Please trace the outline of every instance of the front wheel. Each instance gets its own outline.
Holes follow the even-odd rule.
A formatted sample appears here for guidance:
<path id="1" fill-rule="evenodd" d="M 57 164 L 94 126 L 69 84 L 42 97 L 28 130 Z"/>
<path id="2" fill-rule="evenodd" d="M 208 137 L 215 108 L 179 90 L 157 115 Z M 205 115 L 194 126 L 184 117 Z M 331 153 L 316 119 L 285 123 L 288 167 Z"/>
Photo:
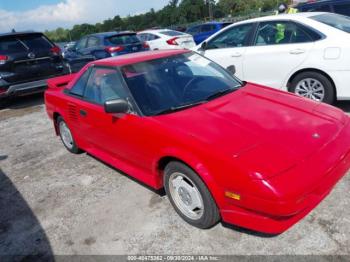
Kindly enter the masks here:
<path id="1" fill-rule="evenodd" d="M 165 190 L 172 205 L 178 214 L 188 223 L 196 227 L 204 229 L 214 226 L 220 219 L 219 211 L 213 198 L 207 187 L 196 173 L 192 169 L 180 162 L 171 162 L 165 167 L 164 184 Z"/>
<path id="2" fill-rule="evenodd" d="M 331 81 L 325 76 L 317 72 L 304 72 L 299 74 L 292 80 L 291 85 L 290 91 L 300 96 L 308 98 L 318 102 L 322 102 L 330 104 L 334 102 L 335 98 L 335 94 L 334 87 Z"/>

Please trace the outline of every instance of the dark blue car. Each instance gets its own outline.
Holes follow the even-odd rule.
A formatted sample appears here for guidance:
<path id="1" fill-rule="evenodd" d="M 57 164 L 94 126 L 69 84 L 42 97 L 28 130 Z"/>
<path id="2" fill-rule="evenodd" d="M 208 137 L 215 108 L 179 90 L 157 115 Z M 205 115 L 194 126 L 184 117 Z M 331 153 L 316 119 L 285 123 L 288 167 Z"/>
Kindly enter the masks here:
<path id="1" fill-rule="evenodd" d="M 64 57 L 65 59 L 71 67 L 71 71 L 74 72 L 78 71 L 83 66 L 88 62 L 95 60 L 131 53 L 149 50 L 149 46 L 147 44 L 140 41 L 135 32 L 125 31 L 121 32 L 110 32 L 98 33 L 85 36 L 76 42 L 76 44 L 68 49 Z"/>
<path id="2" fill-rule="evenodd" d="M 231 24 L 232 23 L 220 22 L 209 22 L 207 23 L 198 25 L 191 27 L 186 30 L 187 33 L 192 35 L 194 39 L 194 40 L 197 45 L 202 42 L 210 36 L 223 28 Z"/>
<path id="3" fill-rule="evenodd" d="M 350 0 L 324 0 L 320 1 L 314 2 L 299 4 L 296 8 L 301 12 L 330 12 L 348 16 L 350 16 Z"/>

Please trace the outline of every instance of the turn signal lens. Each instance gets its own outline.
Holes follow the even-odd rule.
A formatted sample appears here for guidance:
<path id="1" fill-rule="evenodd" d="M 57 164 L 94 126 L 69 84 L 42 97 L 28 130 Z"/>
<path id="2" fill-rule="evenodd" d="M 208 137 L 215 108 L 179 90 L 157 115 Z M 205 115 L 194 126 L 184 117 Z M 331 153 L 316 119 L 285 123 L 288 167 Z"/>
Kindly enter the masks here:
<path id="1" fill-rule="evenodd" d="M 241 198 L 242 197 L 238 194 L 232 192 L 226 191 L 225 194 L 226 197 L 236 200 L 240 200 Z"/>

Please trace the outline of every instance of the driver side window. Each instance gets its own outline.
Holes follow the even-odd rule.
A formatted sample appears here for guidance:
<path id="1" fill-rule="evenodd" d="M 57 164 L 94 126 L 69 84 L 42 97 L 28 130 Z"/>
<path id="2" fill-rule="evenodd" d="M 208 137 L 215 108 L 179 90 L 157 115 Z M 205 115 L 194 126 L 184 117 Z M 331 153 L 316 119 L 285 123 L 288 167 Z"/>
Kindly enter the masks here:
<path id="1" fill-rule="evenodd" d="M 83 38 L 77 42 L 76 47 L 75 45 L 76 50 L 82 49 L 86 47 L 87 38 L 85 38 L 87 37 Z"/>
<path id="2" fill-rule="evenodd" d="M 95 37 L 91 36 L 93 37 L 89 37 L 87 41 L 87 48 L 90 48 L 95 47 L 99 45 L 99 38 Z"/>
<path id="3" fill-rule="evenodd" d="M 96 67 L 91 70 L 91 73 L 84 92 L 84 98 L 89 101 L 98 104 L 104 104 L 107 100 L 122 99 L 128 100 L 128 94 L 122 82 L 122 77 L 118 71 L 114 69 L 110 68 L 98 68 Z"/>
<path id="4" fill-rule="evenodd" d="M 228 29 L 223 32 L 210 41 L 208 42 L 207 49 L 225 48 L 240 47 L 247 46 L 248 44 L 249 37 L 253 27 L 253 24 L 245 24 L 243 25 L 235 26 Z"/>

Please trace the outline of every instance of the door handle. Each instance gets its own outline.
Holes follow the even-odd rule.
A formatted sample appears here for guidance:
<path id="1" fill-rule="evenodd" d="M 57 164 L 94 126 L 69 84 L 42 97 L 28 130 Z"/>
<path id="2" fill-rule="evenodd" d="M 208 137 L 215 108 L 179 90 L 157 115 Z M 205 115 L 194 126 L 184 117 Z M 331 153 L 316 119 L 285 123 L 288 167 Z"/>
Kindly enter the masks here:
<path id="1" fill-rule="evenodd" d="M 292 50 L 291 49 L 290 54 L 295 54 L 296 55 L 305 53 L 305 50 L 301 49 L 294 49 L 296 50 Z"/>
<path id="2" fill-rule="evenodd" d="M 237 52 L 234 53 L 230 56 L 233 57 L 240 57 L 243 55 L 241 53 Z"/>
<path id="3" fill-rule="evenodd" d="M 80 110 L 79 112 L 82 117 L 86 117 L 87 116 L 87 112 L 84 110 Z"/>

